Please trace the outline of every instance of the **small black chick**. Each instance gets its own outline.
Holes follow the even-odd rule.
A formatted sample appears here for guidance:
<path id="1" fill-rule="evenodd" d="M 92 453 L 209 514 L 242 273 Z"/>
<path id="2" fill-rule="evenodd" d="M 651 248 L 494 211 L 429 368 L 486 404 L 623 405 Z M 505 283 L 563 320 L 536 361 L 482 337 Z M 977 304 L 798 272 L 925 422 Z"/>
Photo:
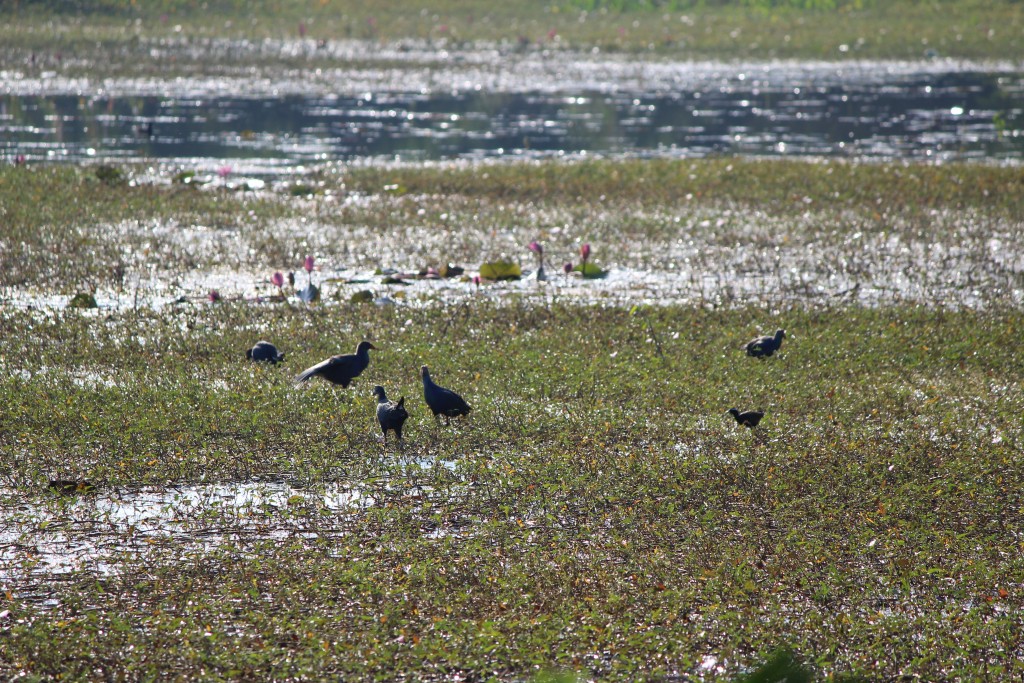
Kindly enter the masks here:
<path id="1" fill-rule="evenodd" d="M 756 427 L 764 415 L 764 411 L 747 411 L 741 412 L 735 408 L 730 408 L 727 412 L 735 418 L 738 424 L 750 428 Z"/>
<path id="2" fill-rule="evenodd" d="M 388 399 L 382 386 L 378 385 L 373 388 L 373 394 L 377 398 L 376 417 L 384 438 L 384 448 L 386 452 L 387 432 L 393 429 L 398 440 L 399 448 L 403 448 L 402 428 L 409 415 L 404 406 L 404 395 L 396 402 Z"/>

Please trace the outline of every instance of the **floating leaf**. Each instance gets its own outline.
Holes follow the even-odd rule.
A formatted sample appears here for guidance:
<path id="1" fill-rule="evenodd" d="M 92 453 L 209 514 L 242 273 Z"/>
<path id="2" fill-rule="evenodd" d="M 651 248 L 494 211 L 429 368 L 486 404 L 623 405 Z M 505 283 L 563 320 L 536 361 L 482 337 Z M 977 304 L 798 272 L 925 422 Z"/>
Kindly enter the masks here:
<path id="1" fill-rule="evenodd" d="M 374 298 L 373 293 L 369 290 L 361 290 L 351 295 L 350 299 L 350 303 L 365 303 L 372 302 Z"/>
<path id="2" fill-rule="evenodd" d="M 515 280 L 520 278 L 522 274 L 519 265 L 511 262 L 506 262 L 500 261 L 498 262 L 486 263 L 481 266 L 480 271 L 480 276 L 487 279 L 496 280 Z"/>
<path id="3" fill-rule="evenodd" d="M 191 170 L 187 171 L 182 171 L 176 174 L 172 178 L 172 183 L 177 184 L 200 184 L 196 179 L 196 172 Z"/>
<path id="4" fill-rule="evenodd" d="M 607 275 L 607 271 L 602 270 L 601 268 L 592 263 L 587 262 L 576 265 L 573 269 L 576 272 L 580 272 L 584 278 L 602 278 Z"/>
<path id="5" fill-rule="evenodd" d="M 90 293 L 80 292 L 75 295 L 69 302 L 68 306 L 72 308 L 97 308 L 98 306 L 97 302 L 94 296 Z"/>
<path id="6" fill-rule="evenodd" d="M 303 301 L 307 303 L 312 303 L 318 301 L 320 297 L 320 291 L 318 287 L 310 283 L 308 286 L 302 289 L 297 292 L 298 297 Z"/>
<path id="7" fill-rule="evenodd" d="M 439 274 L 444 278 L 453 278 L 462 275 L 465 271 L 463 267 L 447 264 L 439 268 Z"/>
<path id="8" fill-rule="evenodd" d="M 400 285 L 406 285 L 410 284 L 401 278 L 389 275 L 389 276 L 384 277 L 381 281 L 382 284 L 389 285 L 393 284 Z"/>
<path id="9" fill-rule="evenodd" d="M 97 179 L 106 184 L 112 186 L 121 184 L 125 180 L 123 172 L 119 169 L 113 166 L 107 165 L 101 165 L 96 167 L 94 172 Z"/>
<path id="10" fill-rule="evenodd" d="M 288 193 L 292 196 L 313 196 L 316 192 L 315 188 L 306 184 L 299 183 L 291 185 L 288 189 Z"/>
<path id="11" fill-rule="evenodd" d="M 71 480 L 49 480 L 47 488 L 52 491 L 62 495 L 71 495 L 77 493 L 91 492 L 95 489 L 94 485 L 87 481 Z"/>

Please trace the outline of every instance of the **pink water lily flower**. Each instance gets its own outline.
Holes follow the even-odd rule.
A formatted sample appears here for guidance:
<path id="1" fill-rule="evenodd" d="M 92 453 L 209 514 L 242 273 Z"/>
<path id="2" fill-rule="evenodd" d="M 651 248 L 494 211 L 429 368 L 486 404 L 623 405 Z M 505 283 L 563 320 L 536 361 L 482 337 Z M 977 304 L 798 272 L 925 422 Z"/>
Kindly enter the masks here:
<path id="1" fill-rule="evenodd" d="M 568 261 L 563 264 L 563 272 L 567 275 L 568 275 L 572 272 L 573 268 L 572 262 L 568 262 Z"/>
<path id="2" fill-rule="evenodd" d="M 306 255 L 304 262 L 304 268 L 307 273 L 311 273 L 314 268 L 314 258 L 310 255 Z"/>
<path id="3" fill-rule="evenodd" d="M 280 288 L 284 285 L 284 276 L 282 272 L 276 270 L 271 277 L 271 283 L 277 287 Z"/>
<path id="4" fill-rule="evenodd" d="M 539 255 L 543 255 L 543 248 L 541 244 L 536 241 L 532 241 L 528 246 L 529 250 Z"/>
<path id="5" fill-rule="evenodd" d="M 208 300 L 211 302 L 215 302 L 220 301 L 222 297 L 218 290 L 214 289 L 211 289 L 208 294 Z"/>
<path id="6" fill-rule="evenodd" d="M 478 275 L 477 275 L 473 277 L 472 281 L 478 288 L 481 284 L 482 280 L 480 276 Z"/>
<path id="7" fill-rule="evenodd" d="M 217 168 L 217 172 L 218 176 L 225 179 L 231 175 L 233 168 L 229 165 L 225 165 Z"/>
<path id="8" fill-rule="evenodd" d="M 585 243 L 581 245 L 579 252 L 582 260 L 585 262 L 588 260 L 591 253 L 591 247 L 589 243 Z"/>

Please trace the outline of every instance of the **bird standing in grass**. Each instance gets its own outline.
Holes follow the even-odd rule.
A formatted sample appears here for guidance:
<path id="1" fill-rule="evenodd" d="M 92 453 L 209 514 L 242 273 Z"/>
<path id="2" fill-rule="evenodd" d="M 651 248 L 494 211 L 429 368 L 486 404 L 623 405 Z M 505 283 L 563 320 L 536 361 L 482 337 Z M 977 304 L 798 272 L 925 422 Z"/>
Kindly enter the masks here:
<path id="1" fill-rule="evenodd" d="M 455 392 L 439 386 L 433 382 L 430 376 L 428 367 L 424 365 L 421 369 L 421 375 L 423 383 L 425 401 L 437 420 L 439 415 L 445 415 L 445 425 L 450 424 L 450 418 L 466 415 L 470 412 L 471 408 L 467 402 Z"/>
<path id="2" fill-rule="evenodd" d="M 785 338 L 785 330 L 779 328 L 773 336 L 762 336 L 748 342 L 744 347 L 748 355 L 755 357 L 769 357 L 781 347 L 782 340 Z"/>
<path id="3" fill-rule="evenodd" d="M 373 394 L 377 398 L 376 417 L 383 435 L 385 452 L 387 447 L 387 433 L 390 429 L 395 432 L 398 442 L 399 448 L 403 449 L 402 430 L 403 426 L 408 417 L 408 413 L 404 406 L 404 395 L 396 402 L 388 399 L 382 386 L 378 385 L 373 388 Z"/>
<path id="4" fill-rule="evenodd" d="M 268 362 L 275 364 L 284 360 L 285 354 L 278 351 L 272 343 L 260 340 L 252 348 L 246 350 L 246 357 L 250 360 L 260 362 Z"/>
<path id="5" fill-rule="evenodd" d="M 359 343 L 354 354 L 337 355 L 308 368 L 298 375 L 295 381 L 296 385 L 306 381 L 315 376 L 319 376 L 332 383 L 346 387 L 367 368 L 369 361 L 369 350 L 377 348 L 371 343 L 364 340 Z"/>
<path id="6" fill-rule="evenodd" d="M 735 408 L 730 408 L 727 412 L 734 417 L 738 424 L 752 429 L 758 425 L 764 415 L 764 411 L 747 411 L 741 412 Z"/>

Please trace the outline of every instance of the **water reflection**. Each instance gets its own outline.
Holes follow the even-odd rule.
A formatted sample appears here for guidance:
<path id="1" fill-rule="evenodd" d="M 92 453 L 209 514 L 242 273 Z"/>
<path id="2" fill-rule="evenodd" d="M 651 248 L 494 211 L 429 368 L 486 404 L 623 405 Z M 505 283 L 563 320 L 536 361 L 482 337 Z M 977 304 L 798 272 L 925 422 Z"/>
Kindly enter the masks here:
<path id="1" fill-rule="evenodd" d="M 663 88 L 650 92 L 495 92 L 481 91 L 314 96 L 193 98 L 185 97 L 101 97 L 8 95 L 0 98 L 0 155 L 56 160 L 151 158 L 175 160 L 249 159 L 270 167 L 326 160 L 385 159 L 426 160 L 577 153 L 697 156 L 719 152 L 765 155 L 808 155 L 864 157 L 1020 159 L 1024 153 L 1024 74 L 953 71 L 939 74 L 900 73 L 846 82 L 824 77 L 784 83 L 737 73 L 674 92 Z"/>

